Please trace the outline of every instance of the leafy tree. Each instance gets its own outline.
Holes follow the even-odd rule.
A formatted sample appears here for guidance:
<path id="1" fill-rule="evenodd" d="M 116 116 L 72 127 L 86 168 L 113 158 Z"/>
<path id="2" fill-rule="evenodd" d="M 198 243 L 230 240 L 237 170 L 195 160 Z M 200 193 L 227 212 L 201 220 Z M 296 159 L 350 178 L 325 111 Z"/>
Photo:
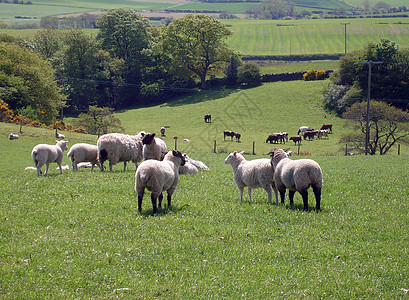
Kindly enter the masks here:
<path id="1" fill-rule="evenodd" d="M 56 81 L 54 71 L 50 65 L 36 54 L 26 49 L 14 44 L 0 43 L 0 98 L 7 102 L 13 110 L 30 106 L 37 112 L 39 119 L 42 123 L 49 123 L 58 115 L 58 111 L 64 106 L 65 98 L 61 93 Z"/>
<path id="2" fill-rule="evenodd" d="M 282 0 L 263 0 L 262 2 L 248 11 L 248 13 L 255 18 L 264 19 L 278 19 L 283 18 L 287 16 L 294 16 L 294 10 L 293 6 L 286 1 Z"/>
<path id="3" fill-rule="evenodd" d="M 124 60 L 124 70 L 122 76 L 124 83 L 119 93 L 124 102 L 124 105 L 130 105 L 137 102 L 137 98 L 141 84 L 144 71 L 147 65 L 151 65 L 151 45 L 152 39 L 149 21 L 141 15 L 130 9 L 112 9 L 100 17 L 97 22 L 99 28 L 99 32 L 97 38 L 101 41 L 102 49 L 107 50 L 113 57 Z"/>
<path id="4" fill-rule="evenodd" d="M 227 65 L 225 71 L 227 85 L 236 85 L 238 80 L 238 68 L 242 63 L 240 59 L 240 58 L 235 55 L 233 55 L 230 60 L 230 61 Z"/>
<path id="5" fill-rule="evenodd" d="M 251 62 L 249 63 L 245 63 L 242 65 L 238 67 L 238 82 L 246 84 L 250 86 L 255 86 L 260 84 L 261 82 L 261 74 L 260 69 L 257 64 Z"/>
<path id="6" fill-rule="evenodd" d="M 162 35 L 162 52 L 170 57 L 171 65 L 173 71 L 179 74 L 185 74 L 197 76 L 200 80 L 202 89 L 206 87 L 206 77 L 209 71 L 214 70 L 222 70 L 225 63 L 229 61 L 233 54 L 232 50 L 228 48 L 226 41 L 227 38 L 232 35 L 232 31 L 219 21 L 208 16 L 200 14 L 195 15 L 189 14 L 184 17 L 175 20 L 166 27 L 163 28 Z"/>
<path id="7" fill-rule="evenodd" d="M 95 134 L 99 136 L 110 132 L 121 131 L 123 130 L 120 120 L 114 117 L 112 114 L 113 109 L 106 107 L 90 106 L 87 113 L 81 113 L 78 118 L 77 123 L 85 128 L 86 131 L 91 134 Z"/>
<path id="8" fill-rule="evenodd" d="M 378 150 L 380 155 L 384 155 L 399 141 L 407 142 L 406 136 L 409 136 L 409 113 L 403 111 L 395 107 L 389 105 L 384 102 L 372 101 L 371 100 L 369 118 L 369 139 L 368 150 L 370 155 L 375 155 Z M 347 124 L 360 131 L 361 132 L 347 135 L 341 138 L 341 143 L 352 143 L 356 149 L 364 153 L 365 149 L 367 111 L 367 102 L 354 103 L 344 114 L 343 117 L 354 122 Z"/>
<path id="9" fill-rule="evenodd" d="M 371 80 L 371 98 L 374 99 L 387 101 L 391 103 L 397 103 L 396 106 L 401 106 L 407 109 L 406 101 L 404 101 L 409 93 L 409 52 L 407 49 L 401 50 L 395 43 L 388 40 L 382 40 L 378 44 L 369 43 L 363 49 L 347 54 L 340 59 L 339 69 L 330 76 L 333 84 L 328 87 L 327 94 L 332 96 L 325 99 L 328 107 L 328 100 L 332 102 L 329 106 L 336 107 L 342 107 L 342 103 L 352 104 L 367 97 L 368 75 L 368 65 L 359 61 L 374 62 L 382 61 L 382 64 L 372 65 Z M 335 99 L 331 93 L 333 85 L 340 85 L 348 87 L 352 92 L 340 94 L 340 98 Z M 340 105 L 336 104 L 337 101 L 341 102 Z M 353 97 L 348 99 L 345 97 Z"/>
<path id="10" fill-rule="evenodd" d="M 46 59 L 51 60 L 56 53 L 58 51 L 62 48 L 62 44 L 61 37 L 57 30 L 48 27 L 48 28 L 40 30 L 36 33 L 33 39 L 34 48 L 35 52 L 39 53 Z"/>

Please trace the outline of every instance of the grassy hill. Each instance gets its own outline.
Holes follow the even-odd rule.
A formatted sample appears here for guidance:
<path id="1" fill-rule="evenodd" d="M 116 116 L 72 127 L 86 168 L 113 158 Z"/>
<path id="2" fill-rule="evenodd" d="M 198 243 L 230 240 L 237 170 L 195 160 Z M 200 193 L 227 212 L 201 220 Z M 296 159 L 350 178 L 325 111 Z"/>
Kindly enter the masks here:
<path id="1" fill-rule="evenodd" d="M 212 298 L 236 299 L 309 298 L 368 298 L 397 299 L 405 296 L 401 289 L 407 289 L 409 220 L 408 187 L 404 178 L 408 177 L 407 151 L 401 156 L 341 156 L 337 143 L 344 121 L 325 113 L 320 107 L 320 93 L 326 82 L 299 82 L 266 84 L 253 89 L 232 91 L 199 93 L 173 103 L 126 111 L 118 113 L 128 134 L 139 130 L 156 131 L 163 125 L 170 125 L 165 142 L 172 148 L 174 135 L 180 136 L 179 147 L 189 152 L 193 158 L 203 160 L 212 171 L 181 177 L 170 209 L 163 209 L 158 216 L 151 217 L 152 208 L 148 191 L 144 197 L 142 214 L 137 214 L 137 200 L 133 189 L 135 166 L 131 164 L 126 172 L 122 172 L 122 164 L 116 165 L 112 173 L 81 169 L 75 173 L 69 170 L 60 175 L 52 163 L 49 176 L 37 178 L 33 170 L 24 171 L 24 167 L 33 165 L 30 154 L 32 147 L 39 143 L 55 143 L 54 131 L 24 127 L 19 140 L 8 141 L 7 134 L 19 130 L 17 125 L 0 123 L 0 298 L 90 298 L 94 299 L 121 298 L 207 299 Z M 304 142 L 302 150 L 309 151 L 322 168 L 324 183 L 321 212 L 303 212 L 301 197 L 297 194 L 292 208 L 287 204 L 278 206 L 267 203 L 265 191 L 257 189 L 253 193 L 254 203 L 249 204 L 247 194 L 242 205 L 237 200 L 239 193 L 234 183 L 230 166 L 223 164 L 227 153 L 212 153 L 208 144 L 216 138 L 223 152 L 234 150 L 249 150 L 252 140 L 257 141 L 256 156 L 246 155 L 247 159 L 260 158 L 273 146 L 263 143 L 267 133 L 286 129 L 292 134 L 300 124 L 320 125 L 323 120 L 334 123 L 334 133 L 329 140 Z M 243 143 L 222 142 L 222 129 L 242 130 Z M 95 136 L 64 132 L 71 145 L 77 142 L 96 142 Z M 212 113 L 213 123 L 204 124 L 203 113 Z M 181 140 L 185 137 L 191 139 L 190 144 Z M 315 201 L 311 198 L 309 206 L 314 207 Z M 65 156 L 63 164 L 70 164 Z"/>

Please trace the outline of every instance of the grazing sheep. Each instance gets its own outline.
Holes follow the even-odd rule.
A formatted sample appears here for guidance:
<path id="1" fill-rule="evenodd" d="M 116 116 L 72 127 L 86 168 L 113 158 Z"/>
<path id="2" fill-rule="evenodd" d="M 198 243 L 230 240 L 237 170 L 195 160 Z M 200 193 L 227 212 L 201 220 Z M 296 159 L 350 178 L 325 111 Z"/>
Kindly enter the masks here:
<path id="1" fill-rule="evenodd" d="M 58 133 L 56 133 L 56 138 L 63 139 L 65 139 L 65 135 Z"/>
<path id="2" fill-rule="evenodd" d="M 211 123 L 211 114 L 206 114 L 204 117 L 205 124 L 206 123 Z"/>
<path id="3" fill-rule="evenodd" d="M 97 158 L 98 156 L 98 146 L 84 143 L 77 143 L 72 146 L 69 151 L 67 155 L 67 156 L 72 162 L 72 167 L 73 171 L 78 171 L 78 163 L 83 162 L 91 162 L 91 172 L 96 164 L 102 171 L 102 168 Z"/>
<path id="4" fill-rule="evenodd" d="M 45 163 L 46 167 L 45 175 L 48 175 L 49 163 L 56 162 L 59 167 L 61 175 L 62 173 L 62 168 L 61 164 L 63 159 L 63 152 L 68 149 L 67 145 L 68 141 L 57 141 L 56 145 L 40 144 L 35 146 L 32 151 L 32 158 L 34 162 L 35 166 L 37 170 L 37 176 L 41 176 L 41 168 Z"/>
<path id="5" fill-rule="evenodd" d="M 297 134 L 298 135 L 304 135 L 304 132 L 307 131 L 313 131 L 314 129 L 307 126 L 301 126 L 298 131 Z"/>
<path id="6" fill-rule="evenodd" d="M 272 204 L 272 188 L 276 191 L 274 181 L 274 172 L 269 159 L 258 159 L 247 161 L 242 154 L 243 152 L 239 153 L 235 151 L 226 156 L 225 163 L 232 166 L 234 180 L 240 192 L 240 203 L 243 199 L 243 191 L 244 187 L 248 186 L 249 202 L 252 203 L 252 189 L 254 188 L 261 187 L 266 190 L 268 197 L 268 201 Z M 278 195 L 276 192 L 276 203 L 278 204 Z"/>
<path id="7" fill-rule="evenodd" d="M 109 160 L 109 171 L 112 171 L 112 166 L 120 162 L 124 162 L 124 171 L 126 171 L 126 165 L 128 160 L 134 162 L 136 167 L 138 166 L 138 162 L 142 161 L 143 157 L 142 150 L 142 139 L 145 133 L 141 132 L 136 135 L 128 135 L 117 133 L 112 133 L 103 135 L 99 138 L 97 143 L 98 149 L 98 159 L 101 165 L 101 170 L 104 171 L 104 164 L 105 160 Z"/>
<path id="8" fill-rule="evenodd" d="M 153 214 L 157 214 L 157 199 L 159 196 L 159 209 L 161 207 L 163 196 L 163 191 L 167 192 L 168 207 L 171 207 L 171 197 L 175 190 L 179 180 L 179 168 L 185 164 L 185 160 L 180 151 L 173 150 L 167 153 L 165 156 L 163 161 L 151 160 L 147 160 L 142 162 L 136 172 L 135 177 L 135 190 L 138 196 L 138 211 L 141 212 L 142 208 L 142 201 L 144 194 L 145 188 L 151 191 L 151 197 L 153 208 Z"/>
<path id="9" fill-rule="evenodd" d="M 190 163 L 196 167 L 202 169 L 206 171 L 210 171 L 210 168 L 205 165 L 202 161 L 194 160 L 191 158 L 185 153 L 183 155 L 186 161 Z"/>
<path id="10" fill-rule="evenodd" d="M 290 206 L 293 206 L 295 192 L 297 191 L 302 195 L 304 207 L 304 210 L 308 210 L 308 188 L 312 186 L 316 201 L 316 210 L 320 210 L 320 206 L 322 185 L 322 171 L 318 163 L 310 159 L 290 160 L 284 150 L 275 148 L 274 150 L 270 151 L 269 155 L 271 156 L 271 164 L 274 169 L 274 180 L 281 197 L 281 203 L 284 203 L 284 200 L 286 189 L 289 189 Z"/>
<path id="11" fill-rule="evenodd" d="M 163 160 L 166 153 L 167 149 L 165 142 L 161 139 L 159 138 L 155 138 L 155 133 L 147 133 L 143 136 L 142 140 L 143 148 L 143 159 L 145 160 L 152 159 L 159 160 Z"/>
<path id="12" fill-rule="evenodd" d="M 9 135 L 9 140 L 14 140 L 19 138 L 19 135 L 11 133 Z"/>
<path id="13" fill-rule="evenodd" d="M 224 142 L 226 137 L 227 136 L 231 137 L 231 142 L 235 136 L 235 132 L 227 130 L 225 130 L 224 133 Z"/>
<path id="14" fill-rule="evenodd" d="M 161 135 L 161 136 L 165 136 L 165 131 L 166 131 L 165 127 L 161 127 L 160 131 Z"/>

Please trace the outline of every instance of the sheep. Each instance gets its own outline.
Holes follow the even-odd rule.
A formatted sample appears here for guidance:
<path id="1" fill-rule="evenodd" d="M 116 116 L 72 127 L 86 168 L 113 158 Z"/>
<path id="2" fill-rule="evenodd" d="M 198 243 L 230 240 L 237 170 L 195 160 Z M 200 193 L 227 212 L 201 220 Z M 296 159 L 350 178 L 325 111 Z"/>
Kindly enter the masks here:
<path id="1" fill-rule="evenodd" d="M 56 138 L 63 139 L 65 139 L 65 135 L 58 133 L 56 133 Z"/>
<path id="2" fill-rule="evenodd" d="M 302 196 L 303 200 L 304 210 L 308 210 L 308 188 L 312 186 L 316 201 L 316 211 L 320 210 L 321 195 L 322 187 L 322 171 L 318 163 L 310 159 L 291 160 L 283 149 L 274 148 L 269 154 L 271 158 L 271 164 L 274 169 L 274 180 L 278 191 L 281 197 L 281 203 L 284 204 L 284 200 L 286 189 L 289 189 L 290 206 L 293 206 L 294 201 L 293 201 L 295 192 L 298 191 Z"/>
<path id="3" fill-rule="evenodd" d="M 166 153 L 167 149 L 165 142 L 161 139 L 159 138 L 155 138 L 155 133 L 147 133 L 143 136 L 142 140 L 143 148 L 143 159 L 145 160 L 152 159 L 159 160 L 163 160 Z"/>
<path id="4" fill-rule="evenodd" d="M 181 166 L 180 166 L 179 170 L 179 174 L 197 174 L 198 172 L 198 168 L 187 160 L 186 161 L 186 157 L 185 160 L 185 165 Z"/>
<path id="5" fill-rule="evenodd" d="M 104 164 L 105 160 L 109 160 L 109 171 L 112 171 L 112 166 L 120 162 L 124 162 L 124 171 L 126 171 L 127 160 L 134 162 L 136 167 L 138 166 L 138 162 L 142 161 L 143 157 L 142 152 L 142 139 L 145 133 L 140 131 L 136 136 L 128 135 L 117 133 L 112 133 L 103 135 L 99 138 L 97 142 L 98 150 L 98 159 L 101 165 L 101 171 L 105 170 L 104 169 Z"/>
<path id="6" fill-rule="evenodd" d="M 210 168 L 206 166 L 203 162 L 198 160 L 194 160 L 185 153 L 183 155 L 186 161 L 190 162 L 192 164 L 198 168 L 202 169 L 206 171 L 210 171 Z"/>
<path id="7" fill-rule="evenodd" d="M 72 164 L 72 167 L 73 171 L 78 171 L 78 163 L 83 162 L 91 162 L 91 172 L 96 164 L 102 171 L 102 168 L 97 158 L 98 154 L 98 146 L 84 143 L 77 143 L 72 146 L 69 151 L 67 155 L 67 157 L 71 160 Z"/>
<path id="8" fill-rule="evenodd" d="M 48 175 L 49 163 L 56 162 L 59 167 L 61 175 L 62 173 L 62 168 L 61 164 L 63 159 L 63 152 L 68 149 L 67 145 L 68 141 L 61 140 L 63 141 L 57 141 L 56 145 L 40 144 L 36 145 L 33 149 L 31 154 L 37 171 L 37 176 L 41 176 L 41 168 L 45 163 L 46 167 L 45 175 Z"/>
<path id="9" fill-rule="evenodd" d="M 165 131 L 166 131 L 165 127 L 161 127 L 160 131 L 161 135 L 161 136 L 165 136 Z"/>
<path id="10" fill-rule="evenodd" d="M 12 140 L 19 139 L 19 135 L 11 133 L 9 135 L 9 140 Z"/>
<path id="11" fill-rule="evenodd" d="M 63 169 L 61 170 L 69 170 L 69 165 L 64 165 L 60 167 Z M 57 170 L 60 168 L 58 167 L 55 169 Z"/>
<path id="12" fill-rule="evenodd" d="M 243 191 L 244 187 L 248 186 L 249 202 L 252 203 L 252 189 L 254 188 L 261 187 L 265 189 L 267 193 L 269 202 L 272 203 L 272 188 L 276 192 L 274 180 L 274 172 L 269 159 L 258 159 L 247 161 L 242 154 L 244 153 L 235 151 L 226 156 L 225 163 L 232 166 L 234 180 L 240 192 L 240 201 L 242 204 L 243 196 Z M 278 194 L 275 193 L 276 199 L 276 204 L 278 204 Z"/>
<path id="13" fill-rule="evenodd" d="M 163 196 L 163 191 L 167 192 L 168 207 L 171 207 L 171 199 L 179 180 L 179 167 L 185 165 L 185 160 L 180 151 L 174 150 L 168 152 L 165 156 L 163 161 L 151 160 L 146 160 L 141 163 L 135 174 L 135 191 L 137 192 L 138 202 L 138 210 L 141 214 L 142 208 L 142 201 L 144 194 L 145 188 L 151 191 L 151 197 L 153 208 L 153 214 L 157 214 L 157 199 L 159 196 L 159 209 L 161 207 Z"/>

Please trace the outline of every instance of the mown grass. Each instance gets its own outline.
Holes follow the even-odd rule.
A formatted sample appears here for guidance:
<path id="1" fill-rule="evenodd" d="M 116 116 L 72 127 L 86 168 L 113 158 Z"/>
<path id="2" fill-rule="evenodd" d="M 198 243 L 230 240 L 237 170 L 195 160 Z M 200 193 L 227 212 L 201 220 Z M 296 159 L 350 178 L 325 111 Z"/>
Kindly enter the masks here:
<path id="1" fill-rule="evenodd" d="M 135 166 L 122 173 L 120 165 L 111 173 L 82 169 L 75 173 L 70 170 L 59 176 L 54 164 L 49 176 L 37 178 L 33 171 L 24 171 L 25 166 L 32 165 L 30 151 L 36 143 L 53 141 L 53 131 L 27 128 L 19 140 L 7 141 L 7 132 L 17 130 L 16 126 L 0 123 L 0 180 L 0 294 L 2 298 L 155 298 L 178 299 L 238 298 L 253 299 L 292 298 L 403 298 L 402 288 L 407 288 L 408 260 L 408 206 L 409 187 L 404 179 L 408 175 L 407 156 L 377 156 L 373 157 L 315 156 L 323 169 L 324 181 L 322 212 L 301 212 L 301 197 L 296 195 L 294 208 L 287 205 L 270 205 L 263 190 L 254 190 L 254 204 L 249 204 L 246 196 L 243 204 L 238 203 L 238 191 L 233 182 L 231 167 L 223 162 L 227 154 L 213 154 L 205 151 L 192 157 L 204 161 L 212 170 L 193 176 L 182 176 L 171 209 L 165 209 L 157 216 L 152 217 L 148 192 L 145 196 L 142 214 L 138 214 L 136 196 L 133 190 Z M 95 138 L 81 135 L 66 133 L 71 143 Z M 310 206 L 316 205 L 312 198 Z"/>
<path id="2" fill-rule="evenodd" d="M 323 54 L 344 53 L 345 49 L 345 43 L 344 26 L 341 25 L 339 20 L 318 19 L 316 20 L 277 20 L 271 21 L 249 20 L 227 20 L 223 22 L 232 26 L 234 33 L 229 42 L 230 45 L 244 55 L 274 55 L 315 54 L 319 53 Z M 342 20 L 350 23 L 347 27 L 347 52 L 360 49 L 369 42 L 378 42 L 382 39 L 388 39 L 395 42 L 401 47 L 409 47 L 409 27 L 405 18 L 387 19 L 354 19 Z"/>
<path id="3" fill-rule="evenodd" d="M 333 70 L 338 69 L 339 61 L 335 60 L 320 60 L 318 61 L 295 61 L 297 62 L 289 61 L 257 61 L 257 63 L 260 67 L 261 73 L 264 74 L 271 74 L 291 72 L 298 72 L 310 70 L 312 69 L 317 70 Z"/>

